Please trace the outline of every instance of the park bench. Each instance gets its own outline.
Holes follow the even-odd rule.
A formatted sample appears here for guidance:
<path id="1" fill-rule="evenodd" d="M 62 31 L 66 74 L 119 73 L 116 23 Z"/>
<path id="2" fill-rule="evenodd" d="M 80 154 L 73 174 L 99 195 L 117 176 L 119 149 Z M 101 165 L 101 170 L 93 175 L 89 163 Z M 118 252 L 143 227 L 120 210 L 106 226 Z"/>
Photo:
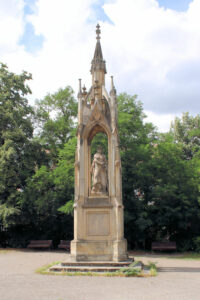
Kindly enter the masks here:
<path id="1" fill-rule="evenodd" d="M 70 241 L 68 240 L 61 240 L 59 246 L 58 244 L 58 249 L 64 249 L 68 251 L 70 251 Z"/>
<path id="2" fill-rule="evenodd" d="M 159 251 L 170 251 L 174 250 L 175 251 L 177 250 L 176 246 L 176 242 L 164 241 L 162 242 L 152 242 L 152 250 L 154 251 L 158 250 Z"/>
<path id="3" fill-rule="evenodd" d="M 27 247 L 27 248 L 36 249 L 52 249 L 52 240 L 31 240 L 28 246 Z"/>

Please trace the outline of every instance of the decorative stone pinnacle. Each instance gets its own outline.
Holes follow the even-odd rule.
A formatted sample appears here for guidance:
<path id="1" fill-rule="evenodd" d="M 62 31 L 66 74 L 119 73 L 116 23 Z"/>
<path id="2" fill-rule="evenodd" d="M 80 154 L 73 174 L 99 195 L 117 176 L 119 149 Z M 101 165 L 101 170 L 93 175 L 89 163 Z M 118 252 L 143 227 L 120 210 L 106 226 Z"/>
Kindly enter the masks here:
<path id="1" fill-rule="evenodd" d="M 82 90 L 81 85 L 81 79 L 79 79 L 79 92 L 81 95 L 81 88 Z"/>
<path id="2" fill-rule="evenodd" d="M 85 84 L 82 89 L 83 91 L 83 95 L 86 95 L 87 94 Z"/>
<path id="3" fill-rule="evenodd" d="M 112 93 L 116 94 L 116 90 L 114 85 L 113 76 L 111 76 L 111 89 L 110 93 Z"/>
<path id="4" fill-rule="evenodd" d="M 113 76 L 111 76 L 111 91 L 114 87 Z"/>
<path id="5" fill-rule="evenodd" d="M 95 49 L 94 56 L 92 61 L 91 70 L 90 70 L 93 75 L 96 71 L 100 72 L 103 71 L 105 75 L 106 73 L 106 67 L 104 59 L 103 61 L 103 56 L 100 41 L 100 33 L 101 33 L 100 29 L 100 25 L 98 24 L 97 23 L 96 30 L 96 34 L 97 34 L 96 38 L 97 40 Z"/>
<path id="6" fill-rule="evenodd" d="M 100 25 L 98 24 L 97 23 L 96 30 L 96 35 L 97 33 L 96 39 L 99 40 L 100 40 L 100 33 L 101 33 L 100 29 Z"/>

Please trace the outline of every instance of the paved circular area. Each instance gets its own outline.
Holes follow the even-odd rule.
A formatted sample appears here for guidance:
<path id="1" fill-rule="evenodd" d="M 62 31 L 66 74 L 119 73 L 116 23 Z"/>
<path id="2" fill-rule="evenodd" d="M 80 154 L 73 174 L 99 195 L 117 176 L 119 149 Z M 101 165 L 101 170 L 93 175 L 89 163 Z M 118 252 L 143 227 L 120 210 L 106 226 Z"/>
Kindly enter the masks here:
<path id="1" fill-rule="evenodd" d="M 146 263 L 150 262 L 156 262 L 160 271 L 157 277 L 145 278 L 94 277 L 64 276 L 44 275 L 36 274 L 35 270 L 43 265 L 58 261 L 65 261 L 67 255 L 63 252 L 30 251 L 22 250 L 18 251 L 12 250 L 0 251 L 0 299 L 5 300 L 93 300 L 155 300 L 159 299 L 164 300 L 200 300 L 200 260 L 188 260 L 172 259 L 156 255 L 135 255 L 135 259 L 139 259 Z"/>

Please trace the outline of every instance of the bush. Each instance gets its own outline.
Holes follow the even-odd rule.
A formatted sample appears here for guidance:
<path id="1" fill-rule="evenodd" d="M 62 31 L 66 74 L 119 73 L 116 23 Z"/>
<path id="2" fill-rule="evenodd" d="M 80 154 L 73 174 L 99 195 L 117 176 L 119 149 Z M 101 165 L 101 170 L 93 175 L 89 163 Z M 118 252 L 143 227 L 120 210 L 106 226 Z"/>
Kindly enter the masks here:
<path id="1" fill-rule="evenodd" d="M 194 246 L 194 250 L 199 253 L 200 253 L 200 236 L 193 239 Z"/>

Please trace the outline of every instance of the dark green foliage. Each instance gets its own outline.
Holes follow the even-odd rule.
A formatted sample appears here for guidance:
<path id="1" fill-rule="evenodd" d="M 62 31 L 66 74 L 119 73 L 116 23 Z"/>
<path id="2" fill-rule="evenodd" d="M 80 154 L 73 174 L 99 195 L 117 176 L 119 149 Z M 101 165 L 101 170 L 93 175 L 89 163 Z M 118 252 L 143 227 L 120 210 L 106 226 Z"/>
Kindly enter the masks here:
<path id="1" fill-rule="evenodd" d="M 52 168 L 45 166 L 43 166 L 37 170 L 34 176 L 27 181 L 27 186 L 23 196 L 23 209 L 26 214 L 25 217 L 28 222 L 27 226 L 35 228 L 34 236 L 36 236 L 45 239 L 52 238 L 56 246 L 60 239 L 73 239 L 73 229 L 72 225 L 73 223 L 72 214 L 73 210 L 74 176 L 74 156 L 76 145 L 76 138 L 73 137 L 65 144 L 63 148 L 58 151 L 57 164 Z"/>
<path id="2" fill-rule="evenodd" d="M 108 152 L 108 143 L 106 134 L 102 133 L 99 133 L 95 135 L 92 141 L 91 148 L 91 154 L 93 158 L 94 155 L 97 151 L 98 146 L 101 146 L 103 148 L 103 152 L 106 156 L 107 158 Z"/>
<path id="3" fill-rule="evenodd" d="M 8 71 L 6 65 L 1 64 L 0 67 L 0 224 L 3 230 L 15 225 L 21 223 L 21 208 L 19 202 L 26 185 L 26 180 L 33 175 L 36 167 L 45 156 L 40 145 L 32 139 L 33 129 L 31 118 L 33 115 L 33 110 L 25 97 L 25 96 L 31 92 L 25 82 L 31 79 L 31 75 L 24 71 L 21 75 L 17 75 Z"/>
<path id="4" fill-rule="evenodd" d="M 150 248 L 152 240 L 172 239 L 176 241 L 180 250 L 187 244 L 187 250 L 192 249 L 194 244 L 186 242 L 191 238 L 197 235 L 200 228 L 199 223 L 200 212 L 199 201 L 199 155 L 197 151 L 197 142 L 195 142 L 195 155 L 192 159 L 188 160 L 185 149 L 185 144 L 176 140 L 172 133 L 158 136 L 151 123 L 144 123 L 144 116 L 141 104 L 133 97 L 123 94 L 118 97 L 119 105 L 119 127 L 122 163 L 123 195 L 123 200 L 125 208 L 125 234 L 128 240 L 129 247 Z"/>
<path id="5" fill-rule="evenodd" d="M 194 249 L 196 252 L 200 253 L 200 236 L 199 236 L 197 237 L 196 237 L 193 239 Z"/>
<path id="6" fill-rule="evenodd" d="M 77 115 L 77 103 L 73 96 L 73 91 L 70 86 L 63 89 L 59 89 L 55 94 L 49 94 L 41 100 L 36 102 L 36 115 L 35 119 L 37 124 L 36 131 L 41 144 L 50 150 L 52 158 L 56 160 L 58 154 L 58 150 L 63 147 L 66 142 L 71 138 L 73 130 L 75 127 L 75 118 Z"/>
<path id="7" fill-rule="evenodd" d="M 173 137 L 174 141 L 183 144 L 183 149 L 187 159 L 191 159 L 195 153 L 197 153 L 200 149 L 200 115 L 198 115 L 194 117 L 189 115 L 188 111 L 187 113 L 183 113 L 181 118 L 176 117 L 174 121 L 175 122 L 172 122 L 170 131 Z"/>
<path id="8" fill-rule="evenodd" d="M 31 79 L 31 75 L 25 72 L 19 75 L 9 72 L 5 65 L 1 65 L 0 72 L 0 245 L 25 246 L 30 239 L 53 239 L 55 246 L 62 239 L 73 239 L 74 166 L 76 142 L 75 132 L 76 128 L 77 103 L 74 98 L 72 89 L 67 87 L 47 96 L 42 100 L 38 101 L 35 111 L 28 103 L 26 97 L 31 91 L 25 82 Z M 169 133 L 159 135 L 151 123 L 144 123 L 145 117 L 142 106 L 135 96 L 131 96 L 124 93 L 118 96 L 118 104 L 119 132 L 122 166 L 123 200 L 125 211 L 125 234 L 130 248 L 150 248 L 152 240 L 172 239 L 176 241 L 179 250 L 199 250 L 200 214 L 199 176 L 200 172 L 200 116 L 193 117 L 186 113 L 180 119 L 176 118 L 172 125 Z M 103 146 L 106 157 L 108 149 L 107 138 L 104 133 L 98 133 L 92 141 L 92 158 L 99 145 Z M 35 135 L 33 138 L 33 120 L 35 127 Z"/>
<path id="9" fill-rule="evenodd" d="M 151 158 L 151 144 L 156 134 L 153 125 L 149 123 L 144 124 L 144 120 L 145 116 L 143 112 L 141 103 L 138 101 L 136 96 L 130 96 L 126 94 L 121 94 L 118 98 L 119 122 L 119 132 L 121 153 L 122 165 L 122 177 L 123 197 L 123 201 L 125 208 L 125 234 L 128 240 L 129 247 L 144 247 L 145 239 L 147 235 L 147 231 L 151 223 L 151 219 L 148 218 L 147 210 L 144 199 L 144 195 L 149 189 L 151 185 L 151 173 L 148 167 L 148 163 Z"/>
<path id="10" fill-rule="evenodd" d="M 198 199 L 199 195 L 198 184 L 198 174 L 195 166 L 192 161 L 185 160 L 184 150 L 182 144 L 171 143 L 163 141 L 163 142 L 158 143 L 154 150 L 153 156 L 151 162 L 152 167 L 153 183 L 150 195 L 151 199 L 151 204 L 149 207 L 149 216 L 152 217 L 153 224 L 152 229 L 152 233 L 155 239 L 169 238 L 176 241 L 181 245 L 183 241 L 189 239 L 197 230 L 199 206 Z"/>

